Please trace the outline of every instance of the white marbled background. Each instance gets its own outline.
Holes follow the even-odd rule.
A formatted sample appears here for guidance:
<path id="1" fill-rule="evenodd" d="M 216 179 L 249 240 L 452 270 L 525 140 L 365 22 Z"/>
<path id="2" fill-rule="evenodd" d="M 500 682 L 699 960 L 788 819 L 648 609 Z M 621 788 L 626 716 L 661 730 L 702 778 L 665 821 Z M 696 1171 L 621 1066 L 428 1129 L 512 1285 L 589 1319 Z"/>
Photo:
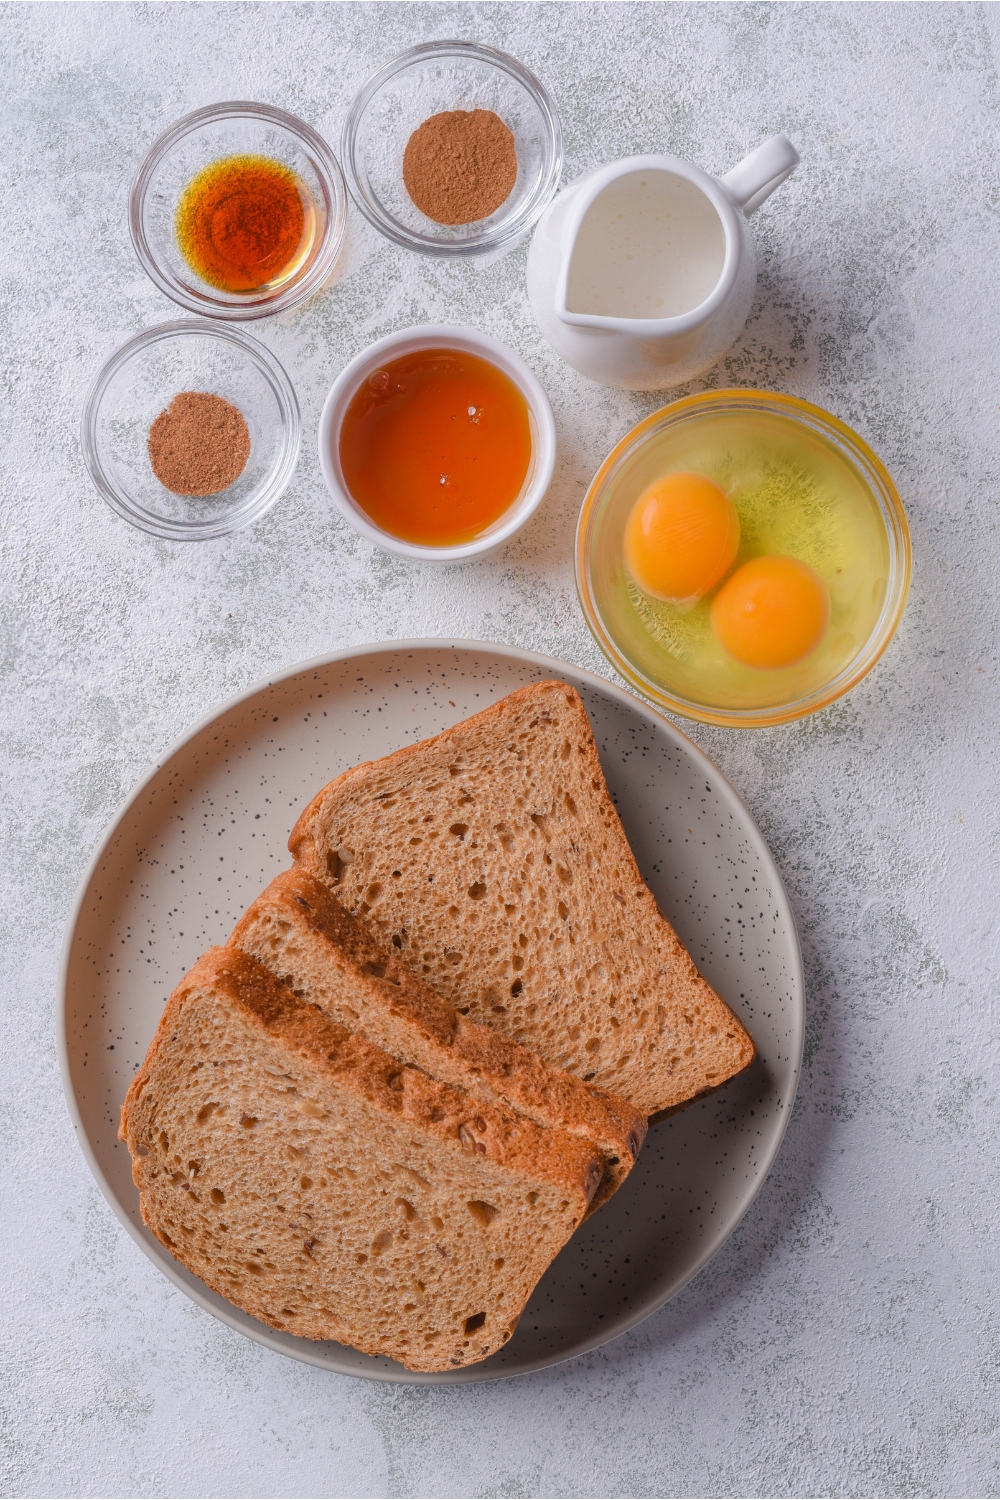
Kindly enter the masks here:
<path id="1" fill-rule="evenodd" d="M 980 4 L 257 5 L 6 5 L 0 8 L 0 443 L 2 522 L 2 961 L 0 1493 L 6 1496 L 339 1496 L 996 1495 L 1000 1490 L 1000 1310 L 997 1297 L 998 1073 L 996 818 L 1000 181 L 999 10 Z M 219 702 L 270 671 L 342 645 L 415 635 L 470 636 L 519 643 L 606 672 L 576 605 L 569 557 L 574 521 L 588 478 L 617 437 L 660 400 L 606 391 L 573 374 L 543 344 L 527 311 L 523 247 L 491 264 L 443 264 L 390 248 L 352 209 L 345 255 L 333 284 L 291 316 L 254 327 L 290 372 L 302 402 L 306 440 L 292 488 L 262 524 L 218 543 L 155 542 L 115 517 L 88 482 L 77 441 L 82 398 L 95 369 L 125 338 L 174 314 L 137 265 L 125 227 L 129 180 L 151 140 L 180 114 L 221 98 L 257 98 L 300 114 L 336 145 L 348 102 L 371 71 L 414 40 L 474 37 L 510 50 L 543 77 L 563 114 L 569 180 L 589 166 L 632 152 L 666 148 L 722 172 L 766 135 L 785 129 L 802 151 L 801 171 L 753 220 L 762 268 L 751 321 L 729 359 L 704 382 L 786 389 L 834 410 L 872 443 L 896 477 L 913 526 L 916 578 L 901 633 L 869 681 L 812 721 L 763 733 L 690 730 L 748 801 L 778 856 L 800 924 L 808 973 L 809 1039 L 797 1108 L 775 1170 L 743 1225 L 708 1269 L 656 1317 L 599 1352 L 533 1377 L 465 1388 L 387 1388 L 336 1377 L 265 1352 L 199 1311 L 155 1271 L 120 1227 L 90 1178 L 70 1127 L 57 1072 L 53 997 L 61 932 L 81 871 L 116 804 L 166 745 Z M 377 555 L 333 517 L 313 441 L 323 394 L 344 361 L 385 330 L 419 320 L 471 321 L 520 350 L 552 393 L 561 444 L 556 481 L 534 523 L 500 556 L 444 576 Z"/>

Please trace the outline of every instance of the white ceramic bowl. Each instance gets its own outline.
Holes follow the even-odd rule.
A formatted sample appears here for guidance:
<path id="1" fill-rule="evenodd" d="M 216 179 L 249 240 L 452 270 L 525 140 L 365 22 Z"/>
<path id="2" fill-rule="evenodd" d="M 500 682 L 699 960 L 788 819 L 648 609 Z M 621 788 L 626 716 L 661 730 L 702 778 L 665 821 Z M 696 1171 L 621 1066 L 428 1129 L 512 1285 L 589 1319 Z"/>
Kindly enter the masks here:
<path id="1" fill-rule="evenodd" d="M 326 484 L 339 510 L 356 531 L 382 549 L 413 560 L 455 562 L 481 555 L 504 543 L 528 522 L 548 490 L 554 467 L 556 448 L 555 424 L 549 400 L 538 379 L 519 356 L 499 342 L 471 327 L 427 324 L 395 332 L 369 346 L 345 367 L 328 393 L 319 425 L 319 458 Z M 528 406 L 532 447 L 531 461 L 522 490 L 510 507 L 489 527 L 469 541 L 446 547 L 423 546 L 406 541 L 379 528 L 354 500 L 346 486 L 340 462 L 340 433 L 344 415 L 359 385 L 383 363 L 409 353 L 432 348 L 451 348 L 471 353 L 493 363 L 517 385 Z"/>

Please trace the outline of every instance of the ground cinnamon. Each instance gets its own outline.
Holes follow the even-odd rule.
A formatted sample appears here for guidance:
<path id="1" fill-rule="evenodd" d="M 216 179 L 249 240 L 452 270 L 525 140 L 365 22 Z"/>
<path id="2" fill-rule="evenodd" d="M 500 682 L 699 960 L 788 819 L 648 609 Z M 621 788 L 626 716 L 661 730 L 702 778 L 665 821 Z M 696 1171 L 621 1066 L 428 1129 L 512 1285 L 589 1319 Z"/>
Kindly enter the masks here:
<path id="1" fill-rule="evenodd" d="M 440 224 L 456 225 L 474 222 L 492 215 L 509 197 L 517 178 L 517 160 L 514 137 L 507 125 L 491 110 L 478 109 L 447 111 L 429 117 L 410 135 L 403 157 L 403 178 L 407 192 L 418 209 Z"/>
<path id="2" fill-rule="evenodd" d="M 247 423 L 238 409 L 222 398 L 211 394 L 188 391 L 175 396 L 168 407 L 157 416 L 149 429 L 148 452 L 154 472 L 162 484 L 173 493 L 202 497 L 219 493 L 235 481 L 245 468 L 250 452 L 251 442 Z"/>

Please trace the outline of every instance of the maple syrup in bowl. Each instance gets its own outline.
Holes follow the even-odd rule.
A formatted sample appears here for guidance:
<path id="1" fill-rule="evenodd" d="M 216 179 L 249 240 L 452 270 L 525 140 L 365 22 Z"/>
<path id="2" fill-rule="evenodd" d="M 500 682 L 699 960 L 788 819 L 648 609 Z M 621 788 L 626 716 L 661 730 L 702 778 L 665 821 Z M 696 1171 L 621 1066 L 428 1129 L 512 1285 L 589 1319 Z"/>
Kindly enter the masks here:
<path id="1" fill-rule="evenodd" d="M 459 561 L 484 553 L 504 543 L 532 517 L 549 486 L 555 461 L 555 428 L 549 401 L 533 373 L 513 351 L 476 330 L 444 325 L 426 325 L 392 334 L 364 351 L 339 376 L 326 401 L 319 428 L 320 462 L 328 488 L 342 514 L 357 531 L 383 549 L 414 560 Z"/>
<path id="2" fill-rule="evenodd" d="M 231 102 L 195 111 L 180 120 L 155 142 L 135 177 L 130 198 L 130 231 L 138 257 L 154 283 L 180 306 L 203 315 L 230 321 L 262 318 L 298 305 L 320 287 L 332 270 L 342 246 L 346 224 L 346 192 L 339 164 L 328 146 L 308 125 L 283 111 L 248 102 Z"/>

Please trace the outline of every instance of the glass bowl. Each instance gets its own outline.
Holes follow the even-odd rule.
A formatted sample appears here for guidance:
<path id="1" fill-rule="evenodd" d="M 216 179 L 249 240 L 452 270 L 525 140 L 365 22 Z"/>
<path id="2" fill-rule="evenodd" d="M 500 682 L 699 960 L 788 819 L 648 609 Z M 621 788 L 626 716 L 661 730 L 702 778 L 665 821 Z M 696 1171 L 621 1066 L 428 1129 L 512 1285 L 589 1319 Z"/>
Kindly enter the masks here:
<path id="1" fill-rule="evenodd" d="M 300 447 L 301 423 L 296 395 L 284 370 L 271 353 L 242 331 L 202 322 L 180 320 L 158 326 L 133 338 L 112 356 L 98 374 L 86 399 L 82 427 L 83 454 L 92 479 L 111 507 L 133 525 L 153 535 L 173 540 L 201 540 L 226 535 L 257 520 L 273 506 L 290 482 Z M 149 426 L 179 392 L 202 391 L 222 397 L 240 410 L 249 428 L 252 449 L 243 472 L 227 489 L 207 497 L 180 496 L 165 488 L 154 474 L 147 449 Z"/>
<path id="2" fill-rule="evenodd" d="M 155 142 L 139 169 L 132 186 L 129 209 L 130 232 L 139 260 L 155 285 L 183 309 L 210 317 L 236 321 L 267 317 L 300 304 L 322 285 L 337 260 L 345 234 L 347 201 L 343 175 L 335 157 L 321 137 L 307 125 L 284 111 L 251 102 L 236 101 L 203 108 L 182 118 Z M 290 272 L 254 292 L 230 292 L 215 288 L 198 277 L 180 252 L 175 229 L 176 210 L 185 188 L 202 169 L 221 158 L 243 154 L 261 155 L 278 161 L 297 175 L 313 206 L 313 227 L 307 251 Z"/>
<path id="3" fill-rule="evenodd" d="M 666 710 L 707 724 L 761 728 L 794 720 L 826 706 L 860 682 L 884 652 L 902 616 L 910 581 L 911 557 L 908 524 L 894 483 L 877 457 L 850 428 L 825 411 L 793 396 L 729 389 L 688 397 L 662 408 L 634 427 L 610 453 L 588 488 L 578 523 L 575 554 L 577 588 L 583 612 L 595 639 L 615 669 L 640 692 Z M 638 496 L 659 476 L 690 470 L 706 474 L 731 496 L 741 520 L 741 545 L 734 567 L 754 556 L 779 552 L 801 557 L 822 576 L 831 599 L 830 624 L 818 648 L 800 664 L 769 671 L 738 665 L 714 639 L 708 619 L 709 596 L 689 611 L 661 603 L 639 590 L 623 565 L 623 539 L 626 520 Z"/>
<path id="4" fill-rule="evenodd" d="M 395 243 L 430 255 L 473 255 L 512 245 L 535 224 L 556 192 L 563 164 L 562 129 L 552 101 L 540 82 L 508 54 L 479 44 L 455 40 L 420 44 L 408 50 L 377 72 L 355 97 L 346 120 L 342 140 L 342 154 L 352 196 L 369 221 Z M 403 153 L 411 133 L 429 117 L 442 111 L 492 109 L 514 134 L 518 163 L 516 183 L 507 201 L 488 218 L 466 225 L 442 225 L 425 216 L 413 203 L 404 186 L 402 172 Z"/>

